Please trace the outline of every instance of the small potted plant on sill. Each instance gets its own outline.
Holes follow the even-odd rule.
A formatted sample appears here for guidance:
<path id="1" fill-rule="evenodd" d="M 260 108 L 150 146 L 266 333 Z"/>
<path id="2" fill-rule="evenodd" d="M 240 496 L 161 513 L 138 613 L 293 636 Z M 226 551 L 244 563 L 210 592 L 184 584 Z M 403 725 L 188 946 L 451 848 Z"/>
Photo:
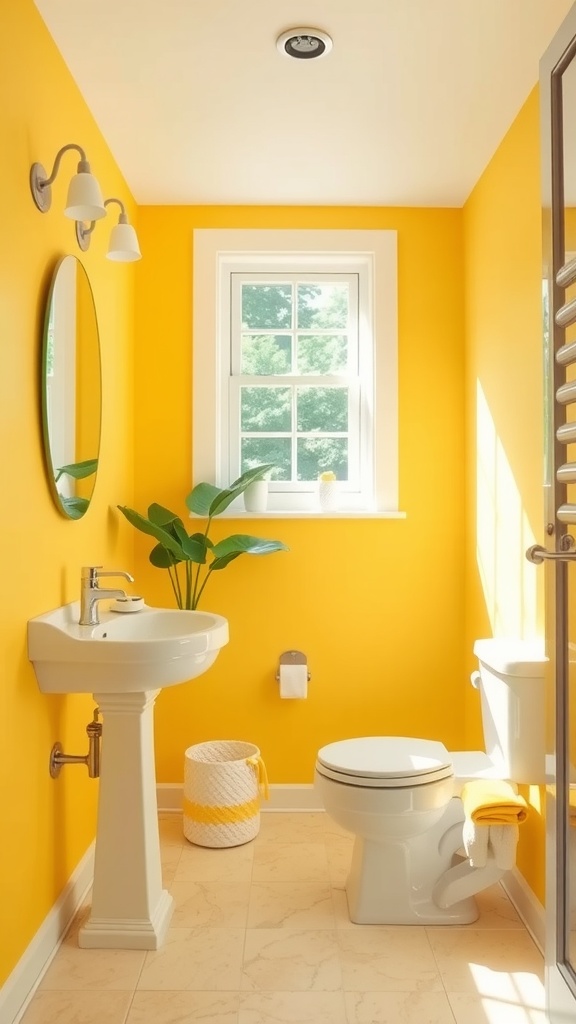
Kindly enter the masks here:
<path id="1" fill-rule="evenodd" d="M 140 531 L 155 538 L 157 542 L 148 559 L 154 566 L 168 571 L 177 604 L 180 609 L 196 610 L 212 572 L 221 570 L 242 554 L 267 554 L 288 549 L 281 541 L 263 539 L 238 533 L 216 543 L 210 540 L 209 533 L 212 519 L 220 514 L 255 481 L 263 479 L 274 465 L 260 465 L 245 472 L 225 490 L 203 481 L 196 485 L 185 500 L 186 507 L 193 513 L 206 519 L 205 530 L 189 535 L 180 517 L 159 504 L 150 504 L 147 517 L 128 507 L 119 505 L 117 507 L 131 524 Z"/>

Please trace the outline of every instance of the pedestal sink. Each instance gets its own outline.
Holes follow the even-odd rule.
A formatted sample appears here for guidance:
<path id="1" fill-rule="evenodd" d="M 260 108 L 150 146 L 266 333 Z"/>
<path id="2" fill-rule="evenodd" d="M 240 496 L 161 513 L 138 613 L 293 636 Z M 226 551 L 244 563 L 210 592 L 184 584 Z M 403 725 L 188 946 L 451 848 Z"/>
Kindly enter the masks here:
<path id="1" fill-rule="evenodd" d="M 101 765 L 93 892 L 91 914 L 78 935 L 81 948 L 157 949 L 164 941 L 172 913 L 172 898 L 162 886 L 157 812 L 153 733 L 153 706 L 161 688 L 183 683 L 205 672 L 213 663 L 221 647 L 228 643 L 228 623 L 223 617 L 210 613 L 145 607 L 129 615 L 101 610 L 99 625 L 79 626 L 79 602 L 74 602 L 28 621 L 28 655 L 33 664 L 41 692 L 49 694 L 92 693 L 103 716 Z"/>

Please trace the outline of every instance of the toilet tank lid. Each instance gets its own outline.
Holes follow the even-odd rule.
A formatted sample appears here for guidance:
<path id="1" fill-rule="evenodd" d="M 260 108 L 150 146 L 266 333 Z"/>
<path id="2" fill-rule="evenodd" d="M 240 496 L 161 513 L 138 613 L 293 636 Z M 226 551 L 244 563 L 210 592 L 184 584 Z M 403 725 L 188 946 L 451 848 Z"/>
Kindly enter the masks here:
<path id="1" fill-rule="evenodd" d="M 489 638 L 477 640 L 474 645 L 474 653 L 480 662 L 487 667 L 502 674 L 514 676 L 535 677 L 542 675 L 542 667 L 548 660 L 545 654 L 543 640 L 523 640 L 516 638 Z"/>

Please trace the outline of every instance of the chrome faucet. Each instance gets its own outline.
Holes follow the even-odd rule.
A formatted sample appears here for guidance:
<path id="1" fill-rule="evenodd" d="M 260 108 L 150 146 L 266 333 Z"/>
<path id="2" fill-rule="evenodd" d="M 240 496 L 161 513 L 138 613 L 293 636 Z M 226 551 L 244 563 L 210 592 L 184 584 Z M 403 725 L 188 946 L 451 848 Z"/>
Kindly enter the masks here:
<path id="1" fill-rule="evenodd" d="M 98 605 L 99 600 L 119 598 L 127 596 L 123 589 L 100 589 L 98 582 L 100 578 L 111 576 L 115 577 L 122 576 L 132 583 L 134 579 L 130 573 L 120 570 L 104 571 L 99 565 L 89 567 L 82 567 L 81 574 L 81 592 L 79 625 L 95 625 L 99 624 Z"/>

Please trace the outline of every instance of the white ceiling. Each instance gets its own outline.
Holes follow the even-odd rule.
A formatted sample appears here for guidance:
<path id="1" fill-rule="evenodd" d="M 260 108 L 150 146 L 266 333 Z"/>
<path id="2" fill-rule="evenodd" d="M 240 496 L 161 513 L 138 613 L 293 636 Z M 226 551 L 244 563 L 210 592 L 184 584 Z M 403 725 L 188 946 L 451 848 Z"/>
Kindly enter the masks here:
<path id="1" fill-rule="evenodd" d="M 538 78 L 539 59 L 572 4 L 570 0 L 158 0 L 34 0 L 126 178 L 136 200 L 142 204 L 273 204 L 461 206 Z M 317 61 L 296 61 L 279 54 L 274 43 L 281 31 L 298 25 L 326 30 L 333 38 L 333 52 Z"/>

